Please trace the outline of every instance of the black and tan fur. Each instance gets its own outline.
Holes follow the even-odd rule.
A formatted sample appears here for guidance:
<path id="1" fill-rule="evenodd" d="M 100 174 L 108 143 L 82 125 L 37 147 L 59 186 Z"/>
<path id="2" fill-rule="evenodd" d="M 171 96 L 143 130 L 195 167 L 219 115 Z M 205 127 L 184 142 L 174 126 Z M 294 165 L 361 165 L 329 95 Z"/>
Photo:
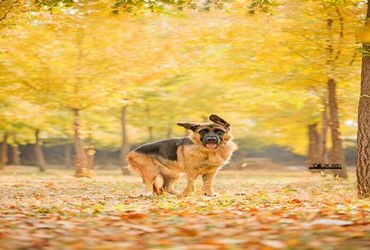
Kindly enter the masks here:
<path id="1" fill-rule="evenodd" d="M 213 123 L 180 123 L 176 124 L 192 131 L 191 136 L 180 138 L 173 138 L 145 144 L 130 152 L 128 155 L 129 168 L 135 173 L 141 176 L 145 185 L 145 194 L 162 194 L 164 191 L 173 194 L 179 194 L 174 188 L 174 184 L 179 178 L 182 173 L 186 173 L 187 182 L 187 186 L 180 196 L 186 196 L 194 190 L 194 183 L 197 177 L 201 174 L 203 181 L 203 190 L 205 195 L 210 196 L 214 196 L 215 194 L 212 188 L 212 183 L 219 169 L 227 163 L 233 152 L 237 149 L 237 145 L 232 141 L 232 135 L 230 131 L 230 124 L 216 115 L 211 115 L 210 119 Z"/>

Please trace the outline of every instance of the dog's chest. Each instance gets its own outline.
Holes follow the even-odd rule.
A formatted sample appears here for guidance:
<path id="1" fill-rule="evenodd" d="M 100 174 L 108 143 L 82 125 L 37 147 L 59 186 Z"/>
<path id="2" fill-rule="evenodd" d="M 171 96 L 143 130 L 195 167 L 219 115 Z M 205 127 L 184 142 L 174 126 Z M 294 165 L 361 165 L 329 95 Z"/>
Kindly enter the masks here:
<path id="1" fill-rule="evenodd" d="M 231 154 L 231 151 L 230 153 L 224 150 L 208 151 L 203 151 L 196 147 L 187 147 L 189 148 L 185 148 L 184 155 L 184 163 L 185 167 L 198 168 L 217 168 L 222 166 L 227 163 L 228 160 Z"/>

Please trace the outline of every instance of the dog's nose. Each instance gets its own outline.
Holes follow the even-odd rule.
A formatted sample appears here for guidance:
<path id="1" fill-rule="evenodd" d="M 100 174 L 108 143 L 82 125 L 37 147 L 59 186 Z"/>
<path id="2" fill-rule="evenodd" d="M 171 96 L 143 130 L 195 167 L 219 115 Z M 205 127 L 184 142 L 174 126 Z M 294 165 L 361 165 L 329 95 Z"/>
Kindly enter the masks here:
<path id="1" fill-rule="evenodd" d="M 216 137 L 212 137 L 214 136 L 210 137 L 207 137 L 206 140 L 207 143 L 217 143 L 218 142 L 218 138 Z"/>

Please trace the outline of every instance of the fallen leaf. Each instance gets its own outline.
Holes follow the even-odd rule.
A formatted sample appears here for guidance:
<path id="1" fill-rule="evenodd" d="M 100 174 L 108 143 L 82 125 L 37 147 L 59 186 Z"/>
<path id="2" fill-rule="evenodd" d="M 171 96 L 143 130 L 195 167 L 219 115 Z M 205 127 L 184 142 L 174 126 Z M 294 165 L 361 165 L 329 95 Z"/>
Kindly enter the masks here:
<path id="1" fill-rule="evenodd" d="M 292 204 L 298 203 L 302 203 L 302 201 L 298 199 L 292 199 L 294 200 L 290 200 L 289 203 Z"/>
<path id="2" fill-rule="evenodd" d="M 120 223 L 120 226 L 129 227 L 127 228 L 134 229 L 142 231 L 146 233 L 154 233 L 158 231 L 158 230 L 152 227 L 144 225 L 140 225 L 127 223 Z"/>
<path id="3" fill-rule="evenodd" d="M 281 249 L 287 246 L 283 243 L 279 241 L 273 240 L 262 240 L 261 243 L 262 244 L 275 249 Z"/>
<path id="4" fill-rule="evenodd" d="M 351 221 L 346 220 L 330 219 L 319 219 L 314 221 L 309 225 L 331 225 L 346 226 L 351 225 L 354 223 Z"/>

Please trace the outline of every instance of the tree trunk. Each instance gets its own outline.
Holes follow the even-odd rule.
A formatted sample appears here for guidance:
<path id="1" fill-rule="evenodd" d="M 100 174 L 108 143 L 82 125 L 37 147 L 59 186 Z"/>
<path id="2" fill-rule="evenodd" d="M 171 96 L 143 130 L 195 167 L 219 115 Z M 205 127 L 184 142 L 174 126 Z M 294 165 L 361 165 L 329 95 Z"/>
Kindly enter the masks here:
<path id="1" fill-rule="evenodd" d="M 121 109 L 121 133 L 122 138 L 121 151 L 121 157 L 122 167 L 121 165 L 122 172 L 125 176 L 126 175 L 130 174 L 127 167 L 128 162 L 127 161 L 127 154 L 129 153 L 130 149 L 129 141 L 128 140 L 127 125 L 127 121 L 126 117 L 127 113 L 127 107 L 125 106 L 124 105 Z"/>
<path id="2" fill-rule="evenodd" d="M 361 88 L 358 111 L 358 116 L 357 151 L 356 173 L 357 179 L 357 193 L 360 198 L 370 198 L 370 146 L 370 132 L 369 128 L 370 120 L 370 55 L 369 57 L 370 49 L 370 44 L 364 42 L 363 47 L 362 63 L 361 82 Z M 368 26 L 368 21 L 370 17 L 370 2 L 368 1 L 368 5 L 366 19 L 366 23 Z"/>
<path id="3" fill-rule="evenodd" d="M 35 132 L 35 143 L 33 146 L 34 150 L 34 154 L 36 161 L 36 163 L 39 169 L 39 171 L 44 172 L 46 169 L 46 162 L 44 154 L 42 148 L 41 144 L 42 144 L 39 137 L 39 132 L 41 132 L 37 129 Z"/>
<path id="4" fill-rule="evenodd" d="M 310 166 L 314 164 L 320 163 L 319 160 L 319 135 L 317 131 L 317 124 L 311 124 L 309 125 L 308 126 L 308 135 L 309 139 L 308 154 L 308 165 Z"/>
<path id="5" fill-rule="evenodd" d="M 0 170 L 4 169 L 8 161 L 7 153 L 8 149 L 8 142 L 7 144 L 8 137 L 8 133 L 4 133 L 2 142 L 1 146 L 0 157 Z"/>
<path id="6" fill-rule="evenodd" d="M 75 176 L 78 177 L 91 177 L 92 172 L 91 171 L 88 167 L 88 161 L 80 131 L 80 110 L 76 109 L 73 110 L 74 116 L 74 124 L 73 122 L 74 136 L 75 158 Z"/>
<path id="7" fill-rule="evenodd" d="M 340 54 L 340 48 L 339 46 L 336 52 L 336 55 L 334 55 L 334 50 L 336 43 L 335 43 L 333 27 L 335 26 L 334 22 L 341 21 L 343 20 L 339 19 L 328 18 L 327 21 L 327 44 L 326 48 L 327 52 L 327 65 L 329 69 L 327 85 L 328 95 L 329 122 L 331 139 L 332 144 L 330 161 L 329 164 L 337 164 L 341 165 L 342 169 L 338 169 L 326 171 L 328 173 L 330 173 L 337 177 L 347 178 L 347 174 L 345 166 L 345 162 L 343 146 L 341 137 L 339 129 L 339 123 L 338 108 L 336 92 L 336 83 L 332 76 L 335 72 L 335 64 Z M 339 38 L 342 39 L 343 37 L 342 33 L 339 33 Z"/>
<path id="8" fill-rule="evenodd" d="M 11 149 L 11 161 L 13 165 L 20 165 L 20 152 L 19 145 L 16 138 L 16 134 L 14 133 L 12 133 L 13 146 L 12 144 Z"/>
<path id="9" fill-rule="evenodd" d="M 339 127 L 339 123 L 338 108 L 336 94 L 336 84 L 335 79 L 329 78 L 327 83 L 328 91 L 329 109 L 330 125 L 331 137 L 332 141 L 331 158 L 331 164 L 340 164 L 343 169 L 337 169 L 329 171 L 336 177 L 347 178 L 347 173 L 345 165 L 345 160 L 343 146 L 340 132 Z"/>
<path id="10" fill-rule="evenodd" d="M 318 158 L 319 163 L 328 163 L 327 143 L 328 125 L 328 104 L 327 97 L 326 95 L 323 99 L 324 111 L 323 109 L 322 116 L 322 124 L 320 137 L 319 152 L 319 160 Z"/>

